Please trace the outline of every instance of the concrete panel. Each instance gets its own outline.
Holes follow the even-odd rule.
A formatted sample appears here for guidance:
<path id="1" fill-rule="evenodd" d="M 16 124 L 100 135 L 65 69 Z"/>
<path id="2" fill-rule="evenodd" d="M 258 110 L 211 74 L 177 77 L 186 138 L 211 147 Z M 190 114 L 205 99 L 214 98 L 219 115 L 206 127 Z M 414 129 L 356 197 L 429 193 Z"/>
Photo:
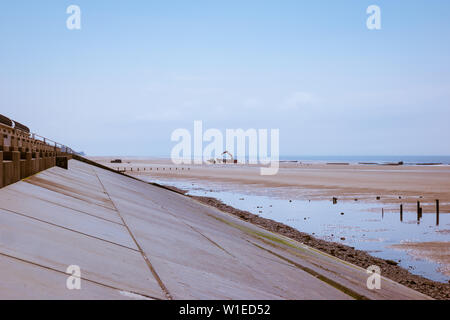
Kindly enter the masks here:
<path id="1" fill-rule="evenodd" d="M 27 178 L 24 182 L 20 182 L 9 186 L 4 190 L 10 190 L 22 195 L 23 198 L 41 200 L 66 208 L 90 215 L 109 221 L 121 224 L 122 222 L 116 211 L 99 206 L 86 204 L 86 201 L 77 199 L 67 195 L 31 184 L 26 182 L 29 180 Z M 49 170 L 55 169 L 53 168 Z"/>
<path id="2" fill-rule="evenodd" d="M 5 256 L 0 255 L 0 268 L 1 272 L 0 291 L 0 297 L 7 300 L 26 299 L 24 300 L 45 299 L 81 300 L 92 299 L 115 300 L 144 299 L 148 298 L 110 287 L 82 279 L 80 290 L 69 290 L 66 286 L 66 282 L 69 275 L 37 265 Z"/>
<path id="3" fill-rule="evenodd" d="M 0 209 L 6 210 L 68 229 L 120 245 L 136 250 L 138 249 L 125 227 L 121 224 L 112 222 L 65 207 L 43 200 L 35 198 L 24 198 L 22 193 L 15 192 L 7 188 L 4 192 L 0 193 Z"/>
<path id="4" fill-rule="evenodd" d="M 89 180 L 84 183 L 79 181 L 79 177 L 75 178 L 75 177 L 65 177 L 61 180 L 53 179 L 59 174 L 54 171 L 47 171 L 27 179 L 27 182 L 53 191 L 61 193 L 76 199 L 82 200 L 90 204 L 96 205 L 108 209 L 114 209 L 113 205 L 106 194 L 96 188 Z M 65 169 L 57 168 L 63 170 Z"/>
<path id="5" fill-rule="evenodd" d="M 71 265 L 76 265 L 80 266 L 82 274 L 85 278 L 102 284 L 156 298 L 165 298 L 158 284 L 139 252 L 106 242 L 85 236 L 78 233 L 60 228 L 1 210 L 0 211 L 0 253 L 63 272 Z"/>

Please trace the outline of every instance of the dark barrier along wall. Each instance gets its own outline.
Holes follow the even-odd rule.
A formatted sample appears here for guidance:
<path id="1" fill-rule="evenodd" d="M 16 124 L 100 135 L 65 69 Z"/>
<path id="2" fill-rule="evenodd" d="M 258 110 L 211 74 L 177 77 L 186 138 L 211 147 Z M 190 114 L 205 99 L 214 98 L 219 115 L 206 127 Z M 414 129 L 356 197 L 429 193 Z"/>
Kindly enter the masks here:
<path id="1" fill-rule="evenodd" d="M 67 163 L 64 158 L 70 159 L 72 155 L 71 149 L 49 140 L 30 133 L 28 127 L 16 122 L 13 128 L 13 122 L 6 117 L 0 115 L 0 188 L 4 187 L 25 178 L 52 167 L 58 163 L 63 164 Z"/>
<path id="2" fill-rule="evenodd" d="M 14 128 L 17 129 L 21 130 L 27 133 L 30 133 L 30 129 L 26 126 L 16 121 L 14 121 Z"/>
<path id="3" fill-rule="evenodd" d="M 0 114 L 0 123 L 8 126 L 11 127 L 13 126 L 13 124 L 12 120 Z"/>

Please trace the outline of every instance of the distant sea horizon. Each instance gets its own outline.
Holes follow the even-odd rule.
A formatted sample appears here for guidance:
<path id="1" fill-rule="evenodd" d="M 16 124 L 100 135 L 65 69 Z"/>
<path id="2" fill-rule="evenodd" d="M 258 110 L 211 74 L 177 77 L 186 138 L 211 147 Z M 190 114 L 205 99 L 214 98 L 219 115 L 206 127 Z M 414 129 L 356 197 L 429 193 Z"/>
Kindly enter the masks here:
<path id="1" fill-rule="evenodd" d="M 366 163 L 375 163 L 379 164 L 390 163 L 396 163 L 403 162 L 404 165 L 431 164 L 437 164 L 450 165 L 450 155 L 371 155 L 367 156 L 363 155 L 338 155 L 340 156 L 332 155 L 327 156 L 325 155 L 280 155 L 280 161 L 312 162 L 335 163 L 347 163 L 351 164 Z M 110 157 L 141 158 L 170 159 L 170 156 L 164 155 L 158 155 L 136 156 L 128 155 L 118 155 L 114 156 L 102 156 L 105 157 Z M 88 157 L 97 157 L 93 155 L 88 155 Z"/>
<path id="2" fill-rule="evenodd" d="M 326 162 L 358 163 L 397 163 L 402 162 L 406 165 L 425 164 L 450 164 L 450 156 L 428 155 L 406 155 L 400 156 L 394 155 L 364 156 L 344 156 L 346 155 L 338 156 L 320 156 L 290 155 L 288 156 L 280 156 L 280 161 L 297 161 Z"/>

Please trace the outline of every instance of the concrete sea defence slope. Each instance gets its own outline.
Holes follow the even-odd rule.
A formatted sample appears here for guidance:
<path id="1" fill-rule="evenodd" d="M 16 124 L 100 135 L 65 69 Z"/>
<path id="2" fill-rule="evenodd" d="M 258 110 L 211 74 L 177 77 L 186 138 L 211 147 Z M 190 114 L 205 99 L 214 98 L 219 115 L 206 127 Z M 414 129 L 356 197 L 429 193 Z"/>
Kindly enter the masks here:
<path id="1" fill-rule="evenodd" d="M 366 283 L 368 275 L 365 270 L 310 248 L 302 244 L 263 229 L 177 193 L 76 160 L 69 160 L 69 170 L 53 167 L 0 190 L 0 299 L 26 298 L 65 299 L 132 299 L 137 298 L 160 299 L 428 299 L 427 296 L 382 277 L 381 290 L 368 290 Z M 81 268 L 81 290 L 66 289 L 67 267 L 75 264 Z"/>

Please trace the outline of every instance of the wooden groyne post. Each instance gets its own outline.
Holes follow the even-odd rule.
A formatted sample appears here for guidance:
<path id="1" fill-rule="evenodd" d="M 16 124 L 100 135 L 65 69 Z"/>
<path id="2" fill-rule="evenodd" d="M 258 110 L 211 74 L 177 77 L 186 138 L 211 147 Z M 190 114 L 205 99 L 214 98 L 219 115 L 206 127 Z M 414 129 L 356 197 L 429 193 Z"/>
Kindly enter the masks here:
<path id="1" fill-rule="evenodd" d="M 417 201 L 417 221 L 419 224 L 421 217 L 422 219 L 422 208 L 420 206 L 420 201 Z"/>
<path id="2" fill-rule="evenodd" d="M 403 204 L 400 204 L 400 221 L 403 222 Z"/>
<path id="3" fill-rule="evenodd" d="M 436 199 L 436 225 L 439 226 L 439 199 Z"/>

